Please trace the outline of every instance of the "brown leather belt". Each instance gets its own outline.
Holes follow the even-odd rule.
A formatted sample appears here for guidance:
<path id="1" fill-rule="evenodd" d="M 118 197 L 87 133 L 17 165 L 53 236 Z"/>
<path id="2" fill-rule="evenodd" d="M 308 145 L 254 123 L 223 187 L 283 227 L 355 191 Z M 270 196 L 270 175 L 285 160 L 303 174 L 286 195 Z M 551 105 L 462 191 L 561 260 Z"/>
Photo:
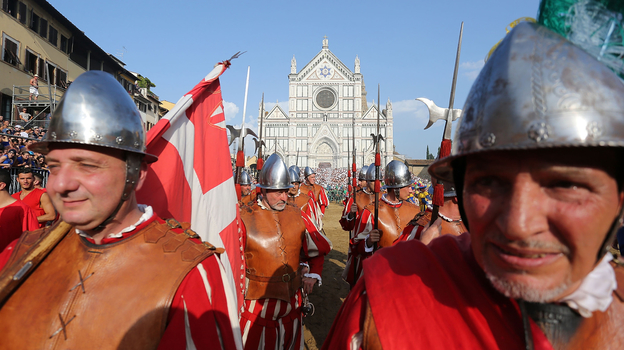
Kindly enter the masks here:
<path id="1" fill-rule="evenodd" d="M 287 283 L 294 279 L 297 275 L 297 272 L 287 273 L 289 274 L 284 274 L 281 276 L 275 276 L 269 277 L 254 275 L 248 272 L 247 271 L 246 276 L 246 277 L 251 280 L 262 282 L 282 282 Z"/>

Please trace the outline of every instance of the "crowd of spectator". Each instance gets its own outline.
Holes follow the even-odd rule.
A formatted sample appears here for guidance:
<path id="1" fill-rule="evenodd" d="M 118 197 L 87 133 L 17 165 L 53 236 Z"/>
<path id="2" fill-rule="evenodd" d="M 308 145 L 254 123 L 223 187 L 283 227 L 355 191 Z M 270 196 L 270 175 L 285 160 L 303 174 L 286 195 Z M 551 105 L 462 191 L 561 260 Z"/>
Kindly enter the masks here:
<path id="1" fill-rule="evenodd" d="M 45 134 L 46 130 L 37 126 L 22 126 L 22 124 L 11 125 L 8 120 L 2 120 L 1 129 L 0 154 L 0 168 L 7 169 L 18 167 L 23 168 L 48 169 L 46 161 L 43 155 L 28 150 L 27 147 L 37 140 L 41 140 Z"/>

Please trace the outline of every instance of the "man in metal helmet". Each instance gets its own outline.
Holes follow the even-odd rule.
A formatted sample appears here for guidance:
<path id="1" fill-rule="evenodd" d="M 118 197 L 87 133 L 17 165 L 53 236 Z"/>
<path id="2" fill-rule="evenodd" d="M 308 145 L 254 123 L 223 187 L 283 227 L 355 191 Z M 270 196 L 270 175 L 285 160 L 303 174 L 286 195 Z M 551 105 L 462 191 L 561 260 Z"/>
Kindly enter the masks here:
<path id="1" fill-rule="evenodd" d="M 272 154 L 265 163 L 260 173 L 257 186 L 262 190 L 256 202 L 244 205 L 240 209 L 245 238 L 246 276 L 247 284 L 244 309 L 241 316 L 240 323 L 246 348 L 253 349 L 303 349 L 302 306 L 307 302 L 307 294 L 311 292 L 315 284 L 321 282 L 321 274 L 325 255 L 331 250 L 331 243 L 324 235 L 320 234 L 315 226 L 299 207 L 288 203 L 288 191 L 292 186 L 287 167 L 277 154 Z"/>
<path id="2" fill-rule="evenodd" d="M 292 165 L 288 170 L 289 175 L 292 186 L 288 192 L 288 203 L 290 203 L 301 209 L 315 225 L 319 230 L 322 229 L 322 213 L 313 198 L 306 194 L 301 192 L 300 185 L 301 185 L 300 170 L 296 165 Z"/>
<path id="3" fill-rule="evenodd" d="M 305 181 L 301 186 L 302 191 L 307 194 L 314 198 L 320 209 L 323 215 L 325 213 L 325 209 L 329 206 L 329 201 L 324 188 L 316 183 L 316 174 L 308 165 L 304 169 L 304 177 Z M 312 194 L 309 193 L 312 192 Z"/>
<path id="4" fill-rule="evenodd" d="M 362 190 L 367 187 L 367 179 L 366 177 L 369 166 L 366 166 L 366 165 L 362 167 L 358 174 L 358 190 Z"/>
<path id="5" fill-rule="evenodd" d="M 352 265 L 353 287 L 361 274 L 362 261 L 370 256 L 377 249 L 391 246 L 409 222 L 419 211 L 418 207 L 406 200 L 413 191 L 411 187 L 412 183 L 411 175 L 406 165 L 399 161 L 393 160 L 386 166 L 384 180 L 388 192 L 381 196 L 378 205 L 378 229 L 374 229 L 375 215 L 375 205 L 374 200 L 364 208 L 355 225 L 354 236 L 349 242 L 354 248 L 354 254 L 358 254 L 358 263 Z"/>
<path id="6" fill-rule="evenodd" d="M 251 189 L 252 181 L 251 176 L 243 169 L 240 173 L 238 183 L 240 184 L 241 192 L 241 199 L 240 203 L 247 203 L 255 201 L 256 197 L 255 192 Z"/>
<path id="7" fill-rule="evenodd" d="M 1 291 L 0 295 L 9 295 L 0 301 L 0 324 L 3 330 L 2 347 L 9 349 L 62 348 L 139 349 L 196 347 L 205 349 L 220 343 L 228 349 L 242 346 L 238 325 L 229 323 L 227 303 L 212 303 L 209 294 L 224 296 L 220 265 L 214 253 L 222 251 L 200 240 L 187 224 L 159 218 L 150 206 L 137 203 L 135 191 L 143 186 L 149 162 L 156 161 L 156 157 L 145 153 L 145 133 L 137 107 L 120 84 L 107 72 L 89 71 L 79 76 L 72 84 L 55 110 L 45 140 L 30 146 L 32 150 L 46 155 L 50 173 L 47 184 L 47 192 L 62 220 L 50 228 L 26 232 L 0 255 L 0 266 L 4 266 L 0 280 L 10 279 L 22 283 L 10 294 Z M 212 314 L 216 317 L 191 317 Z"/>
<path id="8" fill-rule="evenodd" d="M 355 227 L 357 221 L 365 207 L 374 200 L 374 163 L 369 166 L 364 166 L 359 172 L 358 177 L 361 188 L 356 191 L 355 202 L 351 195 L 347 200 L 341 218 L 339 222 L 343 230 L 348 231 L 350 243 L 356 236 Z M 350 244 L 348 249 L 347 260 L 342 276 L 344 280 L 348 282 L 351 286 L 355 285 L 357 279 L 355 266 L 360 266 L 360 254 L 354 254 L 357 250 L 357 244 L 353 246 Z M 372 173 L 373 181 L 367 181 L 368 172 Z M 369 171 L 372 167 L 373 171 Z"/>
<path id="9" fill-rule="evenodd" d="M 365 265 L 364 280 L 350 295 L 326 343 L 328 348 L 361 342 L 394 348 L 560 349 L 618 349 L 624 347 L 622 288 L 622 268 L 609 263 L 612 258 L 607 249 L 612 242 L 624 202 L 623 174 L 619 163 L 624 145 L 624 83 L 600 62 L 562 37 L 537 24 L 521 23 L 508 34 L 485 65 L 469 93 L 455 137 L 453 155 L 435 162 L 429 169 L 432 175 L 445 181 L 454 179 L 461 211 L 470 234 L 440 237 L 427 246 L 415 241 L 399 244 L 378 254 Z M 408 290 L 415 290 L 406 303 L 395 302 Z M 375 320 L 364 330 L 357 326 L 358 320 Z M 418 329 L 418 337 L 405 333 L 404 329 Z"/>
<path id="10" fill-rule="evenodd" d="M 444 205 L 439 207 L 440 226 L 440 230 L 427 230 L 425 235 L 423 235 L 425 228 L 429 227 L 432 216 L 432 211 L 428 208 L 424 211 L 419 212 L 404 229 L 400 237 L 396 240 L 394 244 L 403 241 L 415 239 L 427 244 L 433 239 L 443 235 L 450 234 L 455 236 L 459 236 L 467 231 L 460 214 L 457 196 L 454 184 L 449 181 L 444 181 Z M 431 184 L 435 185 L 437 182 L 434 177 Z"/>

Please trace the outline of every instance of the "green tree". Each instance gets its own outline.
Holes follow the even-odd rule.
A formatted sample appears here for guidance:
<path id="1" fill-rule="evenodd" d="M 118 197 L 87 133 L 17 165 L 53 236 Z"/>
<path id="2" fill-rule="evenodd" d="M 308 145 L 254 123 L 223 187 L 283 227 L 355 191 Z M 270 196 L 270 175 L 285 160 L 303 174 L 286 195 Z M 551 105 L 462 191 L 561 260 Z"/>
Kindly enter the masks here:
<path id="1" fill-rule="evenodd" d="M 138 84 L 140 88 L 147 88 L 148 91 L 152 91 L 149 89 L 152 87 L 156 87 L 156 85 L 155 84 L 151 82 L 149 78 L 145 77 L 139 75 L 138 80 Z"/>
<path id="2" fill-rule="evenodd" d="M 426 155 L 426 159 L 431 160 L 429 159 L 434 159 L 434 155 L 433 155 L 430 153 L 428 145 L 427 144 Z"/>

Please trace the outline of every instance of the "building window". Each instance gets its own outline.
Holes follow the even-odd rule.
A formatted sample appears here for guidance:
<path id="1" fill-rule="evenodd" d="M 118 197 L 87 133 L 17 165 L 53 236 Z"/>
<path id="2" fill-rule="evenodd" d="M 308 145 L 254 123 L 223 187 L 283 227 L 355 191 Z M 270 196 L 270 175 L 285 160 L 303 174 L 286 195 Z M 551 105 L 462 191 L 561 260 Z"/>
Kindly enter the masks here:
<path id="1" fill-rule="evenodd" d="M 60 47 L 61 51 L 66 52 L 64 53 L 69 53 L 68 48 L 68 38 L 61 34 Z"/>
<path id="2" fill-rule="evenodd" d="M 48 39 L 50 43 L 56 47 L 57 45 L 58 47 L 58 32 L 55 28 L 50 25 L 49 28 L 49 37 Z"/>
<path id="3" fill-rule="evenodd" d="M 37 63 L 39 56 L 35 53 L 27 49 L 25 57 L 24 70 L 29 73 L 33 75 L 37 73 Z"/>
<path id="4" fill-rule="evenodd" d="M 36 32 L 38 32 L 40 21 L 40 17 L 35 13 L 31 11 L 31 15 L 30 28 L 31 29 Z"/>
<path id="5" fill-rule="evenodd" d="M 343 96 L 346 97 L 353 97 L 353 86 L 344 86 L 343 89 Z"/>
<path id="6" fill-rule="evenodd" d="M 25 3 L 21 2 L 19 2 L 18 18 L 19 20 L 22 24 L 26 24 L 27 22 L 27 6 Z"/>
<path id="7" fill-rule="evenodd" d="M 307 147 L 308 141 L 305 139 L 301 140 L 300 138 L 300 140 L 296 140 L 296 143 L 297 149 L 295 149 L 301 152 L 307 152 Z"/>
<path id="8" fill-rule="evenodd" d="M 301 137 L 306 137 L 308 136 L 307 129 L 307 125 L 298 125 L 297 128 L 296 136 Z"/>
<path id="9" fill-rule="evenodd" d="M 19 66 L 17 65 L 21 63 L 19 59 L 19 42 L 5 34 L 3 34 L 2 39 L 2 60 L 14 66 Z"/>
<path id="10" fill-rule="evenodd" d="M 137 105 L 139 110 L 145 113 L 147 112 L 147 109 L 146 104 L 143 103 L 139 101 L 137 101 Z"/>
<path id="11" fill-rule="evenodd" d="M 47 38 L 48 36 L 48 23 L 46 19 L 40 18 L 39 34 L 44 38 Z"/>
<path id="12" fill-rule="evenodd" d="M 37 61 L 37 66 L 39 78 L 40 80 L 47 81 L 47 77 L 45 69 L 45 63 L 43 59 L 39 57 Z"/>
<path id="13" fill-rule="evenodd" d="M 15 18 L 17 18 L 18 8 L 18 1 L 16 0 L 3 0 L 2 6 L 2 10 L 6 12 Z"/>

